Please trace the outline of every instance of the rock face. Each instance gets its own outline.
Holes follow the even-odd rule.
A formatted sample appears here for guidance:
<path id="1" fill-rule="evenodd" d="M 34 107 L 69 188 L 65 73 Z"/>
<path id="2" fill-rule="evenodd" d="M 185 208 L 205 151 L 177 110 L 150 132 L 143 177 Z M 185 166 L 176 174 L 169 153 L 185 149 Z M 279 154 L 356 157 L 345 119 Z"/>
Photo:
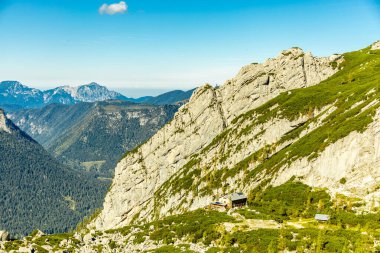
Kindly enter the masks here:
<path id="1" fill-rule="evenodd" d="M 3 110 L 1 108 L 0 110 L 0 130 L 10 133 L 10 130 L 7 123 L 7 119 Z"/>
<path id="2" fill-rule="evenodd" d="M 373 121 L 364 132 L 353 132 L 327 147 L 316 159 L 311 162 L 306 158 L 300 159 L 288 166 L 284 166 L 273 180 L 273 185 L 279 185 L 285 183 L 293 176 L 301 178 L 303 182 L 313 187 L 327 187 L 333 196 L 337 193 L 349 195 L 370 200 L 373 198 L 379 199 L 380 193 L 375 191 L 380 183 L 380 172 L 379 168 L 380 160 L 380 110 L 377 109 Z M 376 200 L 376 203 L 370 203 L 380 206 Z M 370 194 L 367 192 L 375 192 Z M 344 183 L 341 182 L 344 178 Z"/>
<path id="3" fill-rule="evenodd" d="M 200 207 L 212 198 L 212 194 L 202 197 L 198 196 L 193 204 L 183 205 L 177 204 L 184 198 L 181 194 L 170 199 L 165 199 L 165 203 L 161 203 L 157 197 L 159 190 L 169 179 L 179 175 L 180 169 L 193 160 L 194 156 L 211 143 L 216 136 L 231 127 L 235 118 L 261 105 L 285 91 L 313 86 L 328 78 L 338 71 L 338 65 L 344 60 L 338 54 L 327 58 L 318 58 L 297 48 L 293 48 L 282 52 L 275 59 L 269 59 L 262 64 L 253 64 L 243 67 L 235 78 L 228 81 L 220 88 L 216 88 L 206 85 L 196 90 L 189 102 L 181 108 L 172 121 L 168 124 L 142 146 L 122 159 L 117 166 L 113 183 L 105 199 L 103 211 L 94 223 L 97 229 L 107 229 L 126 225 L 135 220 L 150 220 L 155 216 L 165 216 L 173 209 L 182 206 L 185 210 Z M 271 132 L 264 142 L 277 138 L 289 130 L 294 122 L 279 120 L 266 123 L 266 127 L 272 127 L 277 134 Z M 248 155 L 253 151 L 247 149 L 238 157 L 231 157 L 236 163 Z M 296 123 L 302 121 L 302 119 L 297 119 Z"/>
<path id="4" fill-rule="evenodd" d="M 0 231 L 0 241 L 5 242 L 5 241 L 9 241 L 10 240 L 10 236 L 8 232 L 6 231 Z"/>
<path id="5" fill-rule="evenodd" d="M 373 45 L 372 43 L 371 50 L 380 50 L 380 41 L 375 42 Z"/>

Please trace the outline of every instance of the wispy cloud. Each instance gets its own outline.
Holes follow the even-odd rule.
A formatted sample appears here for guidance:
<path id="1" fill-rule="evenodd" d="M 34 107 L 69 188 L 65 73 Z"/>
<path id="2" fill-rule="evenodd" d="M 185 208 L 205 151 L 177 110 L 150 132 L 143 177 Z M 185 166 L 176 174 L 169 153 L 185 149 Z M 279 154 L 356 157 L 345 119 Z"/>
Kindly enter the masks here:
<path id="1" fill-rule="evenodd" d="M 103 15 L 104 14 L 113 15 L 118 13 L 122 13 L 121 14 L 126 12 L 128 8 L 128 6 L 125 1 L 121 1 L 119 3 L 109 4 L 111 5 L 106 4 L 103 4 L 99 9 L 99 13 Z"/>

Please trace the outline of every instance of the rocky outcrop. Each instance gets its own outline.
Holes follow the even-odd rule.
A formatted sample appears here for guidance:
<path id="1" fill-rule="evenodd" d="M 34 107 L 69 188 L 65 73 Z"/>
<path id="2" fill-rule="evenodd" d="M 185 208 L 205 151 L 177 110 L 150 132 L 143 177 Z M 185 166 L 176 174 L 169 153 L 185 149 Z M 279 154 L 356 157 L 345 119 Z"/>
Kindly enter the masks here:
<path id="1" fill-rule="evenodd" d="M 334 62 L 342 62 L 341 55 L 335 55 L 325 58 L 314 57 L 311 53 L 305 53 L 299 48 L 291 48 L 280 53 L 277 58 L 267 60 L 262 64 L 251 64 L 242 68 L 236 77 L 228 81 L 220 89 L 221 99 L 220 104 L 222 104 L 224 111 L 229 122 L 239 115 L 249 110 L 257 107 L 270 99 L 275 97 L 282 92 L 293 89 L 308 87 L 319 83 L 338 71 L 330 65 Z"/>
<path id="2" fill-rule="evenodd" d="M 371 50 L 380 50 L 380 41 L 375 42 L 373 45 L 372 43 Z"/>
<path id="3" fill-rule="evenodd" d="M 0 111 L 0 130 L 3 131 L 10 133 L 10 130 L 8 126 L 7 119 L 3 110 L 1 108 Z"/>
<path id="4" fill-rule="evenodd" d="M 10 239 L 10 234 L 6 231 L 0 231 L 0 241 L 2 242 L 9 241 Z"/>
<path id="5" fill-rule="evenodd" d="M 309 53 L 304 53 L 300 48 L 293 48 L 282 52 L 277 58 L 267 60 L 262 64 L 253 64 L 243 67 L 236 77 L 228 81 L 221 88 L 216 88 L 206 85 L 200 88 L 194 93 L 189 102 L 181 108 L 172 121 L 168 124 L 142 146 L 130 153 L 117 164 L 114 181 L 105 199 L 103 211 L 94 223 L 97 229 L 107 229 L 126 225 L 136 219 L 151 219 L 155 210 L 155 192 L 169 179 L 175 175 L 187 163 L 191 160 L 193 155 L 211 143 L 214 138 L 224 130 L 230 126 L 234 118 L 254 108 L 258 107 L 270 99 L 275 97 L 281 93 L 292 89 L 308 87 L 319 83 L 338 71 L 339 63 L 343 61 L 342 56 L 336 55 L 325 58 L 315 57 Z"/>

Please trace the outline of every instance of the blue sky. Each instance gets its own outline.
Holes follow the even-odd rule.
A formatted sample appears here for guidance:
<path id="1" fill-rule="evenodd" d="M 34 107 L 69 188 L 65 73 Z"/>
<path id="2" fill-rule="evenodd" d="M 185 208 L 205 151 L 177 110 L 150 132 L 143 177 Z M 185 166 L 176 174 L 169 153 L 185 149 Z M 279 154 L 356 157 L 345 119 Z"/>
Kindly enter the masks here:
<path id="1" fill-rule="evenodd" d="M 60 85 L 78 85 L 95 81 L 117 90 L 128 92 L 132 89 L 141 90 L 147 93 L 156 93 L 160 90 L 179 89 L 187 89 L 207 83 L 223 84 L 226 79 L 233 77 L 242 66 L 249 63 L 262 61 L 266 58 L 276 56 L 281 50 L 294 46 L 298 46 L 317 55 L 323 56 L 338 52 L 355 50 L 366 46 L 380 38 L 380 0 L 316 0 L 304 1 L 272 0 L 263 1 L 255 0 L 193 0 L 189 1 L 177 0 L 125 0 L 128 10 L 122 14 L 108 15 L 99 13 L 99 8 L 104 4 L 118 3 L 120 0 L 41 0 L 25 1 L 0 0 L 0 80 L 18 80 L 29 86 L 44 88 L 54 87 Z"/>

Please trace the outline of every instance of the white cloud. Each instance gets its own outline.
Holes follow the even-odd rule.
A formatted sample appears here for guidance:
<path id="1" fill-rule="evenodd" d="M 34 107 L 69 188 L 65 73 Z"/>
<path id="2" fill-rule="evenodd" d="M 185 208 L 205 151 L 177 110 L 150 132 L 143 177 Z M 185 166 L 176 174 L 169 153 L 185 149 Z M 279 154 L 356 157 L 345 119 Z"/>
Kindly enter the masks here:
<path id="1" fill-rule="evenodd" d="M 113 15 L 119 13 L 124 13 L 126 12 L 128 8 L 127 4 L 123 1 L 118 2 L 120 3 L 109 4 L 111 5 L 105 4 L 104 4 L 99 8 L 99 12 L 100 14 L 104 14 Z"/>

